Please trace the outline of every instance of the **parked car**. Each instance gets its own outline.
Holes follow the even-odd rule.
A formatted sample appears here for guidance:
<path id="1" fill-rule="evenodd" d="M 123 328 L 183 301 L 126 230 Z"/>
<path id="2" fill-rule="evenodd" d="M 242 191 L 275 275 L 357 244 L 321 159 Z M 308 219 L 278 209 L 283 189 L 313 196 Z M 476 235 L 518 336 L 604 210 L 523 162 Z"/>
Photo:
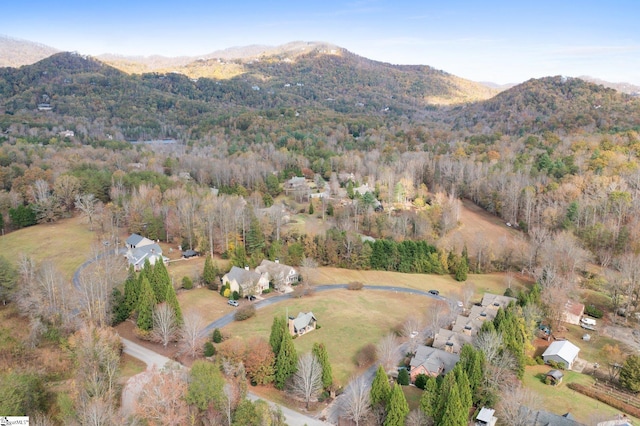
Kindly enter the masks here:
<path id="1" fill-rule="evenodd" d="M 231 299 L 229 301 L 228 299 L 228 304 L 235 307 L 238 307 L 239 305 L 238 301 Z"/>
<path id="2" fill-rule="evenodd" d="M 433 295 L 437 295 L 435 296 L 439 295 L 439 291 L 437 290 L 431 289 L 433 290 L 430 290 L 427 292 Z"/>

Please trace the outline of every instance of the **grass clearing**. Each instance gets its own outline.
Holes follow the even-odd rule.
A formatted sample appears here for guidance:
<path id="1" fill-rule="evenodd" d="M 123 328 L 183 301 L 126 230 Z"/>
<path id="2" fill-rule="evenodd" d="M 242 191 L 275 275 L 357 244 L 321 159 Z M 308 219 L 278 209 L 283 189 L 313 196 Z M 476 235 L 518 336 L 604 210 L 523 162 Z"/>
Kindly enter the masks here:
<path id="1" fill-rule="evenodd" d="M 223 297 L 218 292 L 203 288 L 188 290 L 180 290 L 177 295 L 183 314 L 192 309 L 199 313 L 200 315 L 207 324 L 237 309 L 227 304 L 228 299 Z M 241 305 L 244 302 L 240 301 Z"/>
<path id="2" fill-rule="evenodd" d="M 389 292 L 369 292 L 365 289 L 360 291 L 334 290 L 320 293 L 301 299 L 291 299 L 259 310 L 256 316 L 246 321 L 233 323 L 225 328 L 225 332 L 234 337 L 245 339 L 255 336 L 260 336 L 268 339 L 274 315 L 286 315 L 295 316 L 300 312 L 312 311 L 316 317 L 321 328 L 293 340 L 298 354 L 311 351 L 314 342 L 322 342 L 326 345 L 336 382 L 342 385 L 346 384 L 351 376 L 363 372 L 354 365 L 354 357 L 359 349 L 370 343 L 376 343 L 396 326 L 411 315 L 423 315 L 433 301 L 425 297 Z"/>
<path id="3" fill-rule="evenodd" d="M 358 280 L 366 285 L 390 285 L 427 291 L 431 289 L 437 289 L 445 297 L 457 298 L 461 293 L 464 284 L 456 281 L 449 275 L 415 274 L 409 274 L 396 272 L 364 270 L 353 270 L 330 267 L 320 267 L 310 272 L 312 284 L 320 284 L 347 283 Z M 503 294 L 507 286 L 507 275 L 502 273 L 494 273 L 490 274 L 469 274 L 467 281 L 474 284 L 476 292 L 475 301 L 480 301 L 483 293 L 488 292 L 496 294 Z M 525 288 L 529 283 L 520 277 L 515 277 L 512 281 L 511 285 L 514 291 Z"/>
<path id="4" fill-rule="evenodd" d="M 596 380 L 590 376 L 570 371 L 564 371 L 565 376 L 562 383 L 556 386 L 547 385 L 543 382 L 544 376 L 551 368 L 547 366 L 527 366 L 523 380 L 524 386 L 534 391 L 540 398 L 540 405 L 544 410 L 561 415 L 569 412 L 580 422 L 591 425 L 595 419 L 612 419 L 619 411 L 603 403 L 572 390 L 567 387 L 567 383 L 579 383 L 588 386 Z M 635 424 L 639 420 L 631 417 Z"/>
<path id="5" fill-rule="evenodd" d="M 47 260 L 54 261 L 60 272 L 64 274 L 65 278 L 70 279 L 77 268 L 89 258 L 92 247 L 99 244 L 97 234 L 89 231 L 89 226 L 79 217 L 63 219 L 51 224 L 40 224 L 15 231 L 0 237 L 0 245 L 3 255 L 13 262 L 17 263 L 22 253 L 32 256 L 38 263 Z"/>
<path id="6" fill-rule="evenodd" d="M 121 383 L 125 383 L 127 379 L 146 370 L 147 365 L 142 361 L 127 354 L 122 354 L 120 361 L 120 375 L 119 379 Z"/>
<path id="7" fill-rule="evenodd" d="M 419 409 L 420 405 L 420 399 L 422 395 L 423 391 L 415 386 L 402 386 L 402 389 L 408 404 L 410 410 L 415 410 Z"/>
<path id="8" fill-rule="evenodd" d="M 619 346 L 623 353 L 631 354 L 635 351 L 620 341 L 593 331 L 583 329 L 576 325 L 564 324 L 567 328 L 567 332 L 563 334 L 566 338 L 580 348 L 579 357 L 590 362 L 597 362 L 604 366 L 608 364 L 605 356 L 603 355 L 602 350 L 605 345 Z M 590 336 L 590 341 L 586 341 L 582 340 L 583 335 L 588 333 Z"/>

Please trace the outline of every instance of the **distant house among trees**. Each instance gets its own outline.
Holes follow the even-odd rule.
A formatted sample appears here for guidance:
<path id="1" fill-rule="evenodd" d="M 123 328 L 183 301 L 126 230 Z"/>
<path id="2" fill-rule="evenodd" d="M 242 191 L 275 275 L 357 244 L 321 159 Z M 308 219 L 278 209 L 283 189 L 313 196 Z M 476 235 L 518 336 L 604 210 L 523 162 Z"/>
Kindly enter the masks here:
<path id="1" fill-rule="evenodd" d="M 416 377 L 421 374 L 434 377 L 444 375 L 453 369 L 459 360 L 459 355 L 450 353 L 442 350 L 427 346 L 422 345 L 417 348 L 414 356 L 410 362 L 410 377 L 412 382 L 415 382 Z"/>
<path id="2" fill-rule="evenodd" d="M 584 314 L 585 309 L 585 305 L 571 300 L 567 300 L 563 314 L 563 321 L 570 324 L 579 325 L 581 319 Z"/>
<path id="3" fill-rule="evenodd" d="M 300 312 L 296 318 L 290 317 L 289 316 L 288 321 L 289 334 L 294 335 L 302 335 L 308 332 L 315 330 L 317 322 L 316 318 L 312 312 L 308 312 L 306 313 Z"/>
<path id="4" fill-rule="evenodd" d="M 143 268 L 146 261 L 148 260 L 150 265 L 155 265 L 156 262 L 161 261 L 166 265 L 169 261 L 169 258 L 163 256 L 163 252 L 161 247 L 153 241 L 137 234 L 132 234 L 125 242 L 127 249 L 125 256 L 129 264 L 134 266 L 135 271 L 139 271 Z"/>
<path id="5" fill-rule="evenodd" d="M 272 282 L 276 291 L 285 292 L 291 289 L 292 284 L 299 282 L 299 274 L 297 270 L 290 266 L 280 263 L 279 260 L 272 261 L 264 259 L 259 266 L 255 269 L 257 273 L 262 275 L 266 274 L 268 282 Z"/>
<path id="6" fill-rule="evenodd" d="M 249 267 L 241 268 L 233 266 L 229 272 L 222 277 L 222 284 L 224 285 L 229 284 L 229 288 L 232 292 L 236 291 L 243 297 L 260 294 L 265 290 L 269 288 L 269 280 L 267 274 L 249 270 Z"/>

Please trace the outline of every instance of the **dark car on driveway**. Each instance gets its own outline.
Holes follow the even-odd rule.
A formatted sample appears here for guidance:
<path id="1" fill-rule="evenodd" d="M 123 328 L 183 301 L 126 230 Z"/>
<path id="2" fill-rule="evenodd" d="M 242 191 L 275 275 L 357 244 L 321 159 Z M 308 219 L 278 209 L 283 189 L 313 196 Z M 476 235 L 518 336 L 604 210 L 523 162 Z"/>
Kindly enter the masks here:
<path id="1" fill-rule="evenodd" d="M 439 295 L 439 291 L 437 290 L 432 290 L 434 289 L 430 290 L 427 292 L 433 295 L 437 296 Z"/>
<path id="2" fill-rule="evenodd" d="M 185 259 L 199 256 L 199 254 L 197 251 L 193 250 L 187 250 L 182 253 L 182 257 L 185 258 Z"/>

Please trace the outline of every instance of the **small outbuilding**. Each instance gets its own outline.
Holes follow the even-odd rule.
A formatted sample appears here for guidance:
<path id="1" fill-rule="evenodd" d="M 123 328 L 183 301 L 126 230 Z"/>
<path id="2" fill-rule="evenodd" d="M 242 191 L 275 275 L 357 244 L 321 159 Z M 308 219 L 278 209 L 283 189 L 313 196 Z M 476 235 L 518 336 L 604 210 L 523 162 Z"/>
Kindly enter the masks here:
<path id="1" fill-rule="evenodd" d="M 495 426 L 497 419 L 494 415 L 495 411 L 494 409 L 490 409 L 485 407 L 482 407 L 476 418 L 475 423 L 476 426 Z"/>
<path id="2" fill-rule="evenodd" d="M 553 369 L 546 373 L 545 380 L 547 383 L 555 386 L 561 383 L 564 375 L 562 371 L 555 369 Z"/>

